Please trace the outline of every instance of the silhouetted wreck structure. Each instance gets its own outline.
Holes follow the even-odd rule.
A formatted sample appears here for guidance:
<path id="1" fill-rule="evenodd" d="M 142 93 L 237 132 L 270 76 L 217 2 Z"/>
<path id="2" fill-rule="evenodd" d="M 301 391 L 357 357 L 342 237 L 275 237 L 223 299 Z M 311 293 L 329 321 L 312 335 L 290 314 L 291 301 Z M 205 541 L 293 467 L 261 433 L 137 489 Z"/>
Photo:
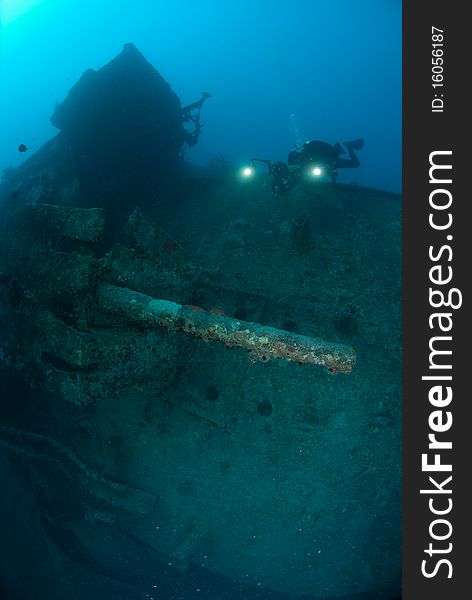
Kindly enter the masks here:
<path id="1" fill-rule="evenodd" d="M 56 107 L 51 119 L 52 124 L 61 130 L 62 141 L 70 150 L 81 185 L 92 204 L 105 198 L 117 202 L 132 195 L 139 205 L 139 199 L 154 195 L 166 185 L 175 181 L 181 166 L 180 156 L 186 137 L 186 131 L 183 126 L 182 107 L 178 97 L 159 73 L 132 44 L 127 43 L 121 53 L 99 70 L 87 70 L 70 91 L 66 99 Z"/>
<path id="2" fill-rule="evenodd" d="M 111 208 L 111 218 L 106 235 L 116 235 L 135 206 L 162 202 L 175 195 L 178 183 L 184 171 L 183 150 L 191 135 L 184 126 L 183 110 L 179 99 L 170 86 L 133 44 L 127 43 L 115 58 L 98 70 L 88 69 L 71 89 L 66 99 L 57 105 L 51 118 L 51 123 L 61 131 L 11 174 L 7 174 L 6 180 L 2 185 L 2 212 L 11 203 L 15 205 L 31 201 L 74 206 Z"/>

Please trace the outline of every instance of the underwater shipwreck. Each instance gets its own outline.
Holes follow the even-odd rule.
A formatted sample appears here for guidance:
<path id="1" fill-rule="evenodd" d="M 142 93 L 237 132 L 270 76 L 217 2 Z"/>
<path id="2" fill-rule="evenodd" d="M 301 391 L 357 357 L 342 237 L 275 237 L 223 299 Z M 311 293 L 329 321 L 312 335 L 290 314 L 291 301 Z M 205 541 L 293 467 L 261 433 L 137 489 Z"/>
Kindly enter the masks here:
<path id="1" fill-rule="evenodd" d="M 102 598 L 112 591 L 115 598 L 141 598 L 167 586 L 180 597 L 207 573 L 226 583 L 229 596 L 209 590 L 205 597 L 212 598 L 386 598 L 398 592 L 401 562 L 401 207 L 399 195 L 352 185 L 324 183 L 293 189 L 287 197 L 274 196 L 266 176 L 243 184 L 221 158 L 210 169 L 186 163 L 182 148 L 195 141 L 186 129 L 181 103 L 168 84 L 131 43 L 102 69 L 87 71 L 55 109 L 51 120 L 60 132 L 16 169 L 5 169 L 0 187 L 0 375 L 3 390 L 0 405 L 0 472 L 2 495 L 0 582 L 26 599 L 33 583 L 37 598 Z"/>

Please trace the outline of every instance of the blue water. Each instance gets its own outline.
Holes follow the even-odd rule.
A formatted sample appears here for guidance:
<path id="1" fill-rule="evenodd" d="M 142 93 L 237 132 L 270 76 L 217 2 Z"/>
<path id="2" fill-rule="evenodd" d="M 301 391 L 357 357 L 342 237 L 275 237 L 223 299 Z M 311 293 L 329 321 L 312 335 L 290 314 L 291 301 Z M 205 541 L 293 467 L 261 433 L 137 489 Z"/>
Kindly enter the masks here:
<path id="1" fill-rule="evenodd" d="M 117 54 L 125 42 L 132 41 L 170 83 L 184 105 L 198 99 L 203 89 L 214 95 L 205 107 L 203 117 L 204 128 L 199 145 L 186 153 L 189 160 L 202 165 L 220 153 L 241 164 L 253 156 L 284 161 L 295 140 L 289 121 L 291 113 L 298 117 L 302 139 L 322 139 L 332 144 L 364 136 L 366 144 L 360 155 L 361 167 L 355 171 L 341 172 L 339 180 L 398 192 L 401 188 L 401 4 L 399 0 L 321 1 L 317 0 L 273 1 L 159 0 L 121 1 L 59 0 L 2 0 L 0 84 L 0 168 L 18 164 L 26 157 L 17 151 L 18 144 L 24 143 L 34 151 L 57 132 L 48 121 L 56 102 L 63 100 L 71 86 L 87 68 L 99 68 Z"/>

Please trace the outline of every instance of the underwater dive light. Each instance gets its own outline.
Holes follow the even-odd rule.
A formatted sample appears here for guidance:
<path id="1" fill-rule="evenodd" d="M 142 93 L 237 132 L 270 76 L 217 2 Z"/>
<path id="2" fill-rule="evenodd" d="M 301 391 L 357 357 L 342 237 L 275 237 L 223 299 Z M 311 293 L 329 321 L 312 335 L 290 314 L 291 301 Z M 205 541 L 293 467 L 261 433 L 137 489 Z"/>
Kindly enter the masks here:
<path id="1" fill-rule="evenodd" d="M 243 167 L 240 172 L 243 178 L 247 178 L 252 177 L 256 172 L 256 162 L 260 162 L 266 164 L 270 172 L 270 167 L 271 163 L 270 160 L 257 158 L 252 158 L 247 166 Z"/>
<path id="2" fill-rule="evenodd" d="M 312 171 L 312 175 L 313 175 L 317 177 L 321 175 L 322 173 L 322 169 L 319 167 L 314 167 Z"/>

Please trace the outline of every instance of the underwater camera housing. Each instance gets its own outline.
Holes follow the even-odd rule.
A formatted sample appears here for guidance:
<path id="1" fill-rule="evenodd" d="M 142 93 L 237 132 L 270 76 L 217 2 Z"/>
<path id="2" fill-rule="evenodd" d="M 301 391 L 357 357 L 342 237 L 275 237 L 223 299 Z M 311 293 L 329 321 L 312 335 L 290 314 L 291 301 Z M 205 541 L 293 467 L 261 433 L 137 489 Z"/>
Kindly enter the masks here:
<path id="1" fill-rule="evenodd" d="M 286 163 L 282 161 L 278 161 L 272 164 L 269 159 L 252 158 L 247 166 L 243 167 L 241 171 L 241 176 L 244 178 L 252 178 L 256 173 L 256 163 L 259 162 L 267 165 L 268 170 L 272 177 L 271 189 L 276 194 L 283 194 L 288 192 L 296 183 L 296 179 Z"/>
<path id="2" fill-rule="evenodd" d="M 260 162 L 266 165 L 269 172 L 272 176 L 271 188 L 275 195 L 282 195 L 288 193 L 297 183 L 319 181 L 325 181 L 329 179 L 334 183 L 338 175 L 338 171 L 336 167 L 327 163 L 316 161 L 308 161 L 291 164 L 280 161 L 273 163 L 270 160 L 257 158 L 252 158 L 248 164 L 241 169 L 241 175 L 244 179 L 253 177 L 256 173 L 256 163 Z"/>

